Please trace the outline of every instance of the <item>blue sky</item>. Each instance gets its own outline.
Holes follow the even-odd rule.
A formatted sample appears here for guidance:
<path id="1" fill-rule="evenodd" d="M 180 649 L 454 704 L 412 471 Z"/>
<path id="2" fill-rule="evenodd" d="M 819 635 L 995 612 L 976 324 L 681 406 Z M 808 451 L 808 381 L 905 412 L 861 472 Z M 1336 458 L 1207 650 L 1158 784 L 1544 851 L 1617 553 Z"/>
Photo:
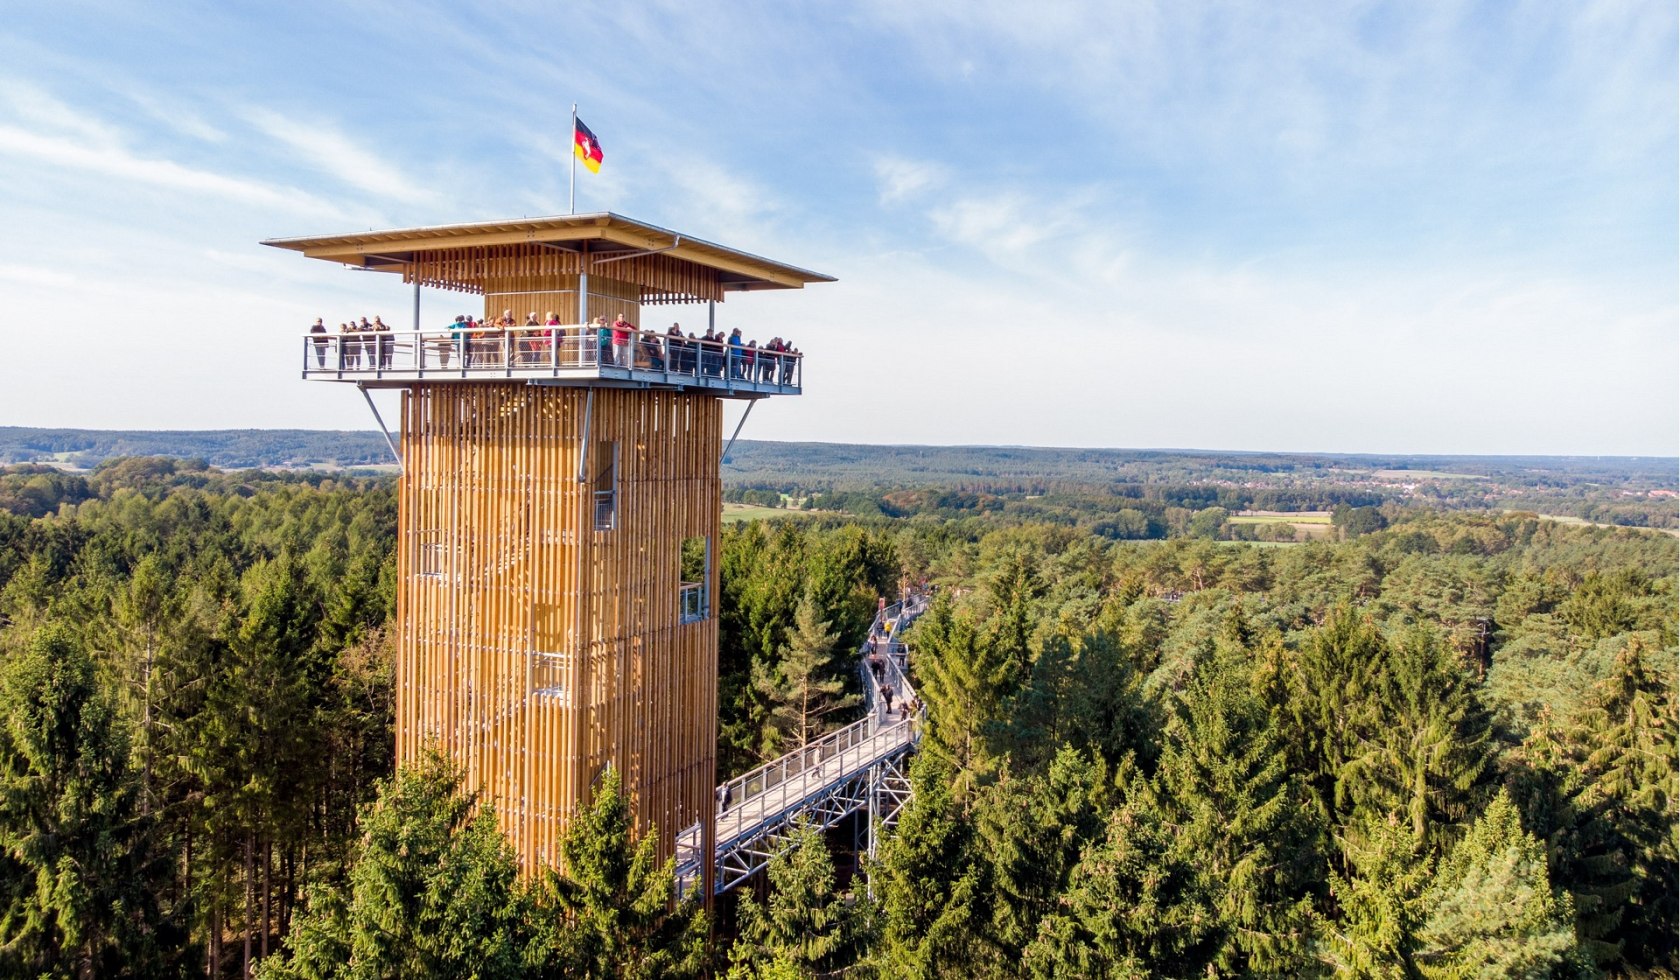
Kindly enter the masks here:
<path id="1" fill-rule="evenodd" d="M 352 391 L 297 381 L 295 335 L 314 318 L 380 314 L 405 323 L 411 297 L 394 277 L 361 274 L 258 246 L 261 238 L 564 212 L 572 101 L 607 152 L 600 176 L 579 171 L 578 210 L 609 210 L 839 276 L 839 284 L 732 299 L 719 317 L 753 335 L 788 335 L 810 355 L 806 395 L 769 403 L 748 424 L 749 437 L 810 440 L 1396 452 L 1675 454 L 1680 443 L 1680 337 L 1676 16 L 1674 3 L 1049 3 L 958 2 L 553 4 L 60 2 L 10 10 L 0 41 L 0 275 L 13 356 L 0 360 L 0 424 L 118 427 L 367 427 L 367 411 Z M 426 293 L 424 318 L 440 321 L 468 308 L 457 294 Z"/>

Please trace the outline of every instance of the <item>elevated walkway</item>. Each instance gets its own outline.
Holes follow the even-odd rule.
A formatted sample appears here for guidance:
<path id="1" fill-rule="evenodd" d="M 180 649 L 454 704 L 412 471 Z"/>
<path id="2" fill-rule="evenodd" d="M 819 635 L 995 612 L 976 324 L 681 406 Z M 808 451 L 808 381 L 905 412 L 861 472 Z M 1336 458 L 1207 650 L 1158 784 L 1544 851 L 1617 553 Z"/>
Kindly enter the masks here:
<path id="1" fill-rule="evenodd" d="M 859 652 L 858 667 L 866 695 L 866 717 L 721 785 L 717 794 L 716 841 L 712 854 L 714 893 L 723 894 L 763 870 L 776 855 L 788 847 L 791 828 L 801 818 L 824 830 L 855 813 L 869 814 L 869 852 L 874 855 L 876 825 L 891 825 L 910 796 L 907 762 L 920 738 L 922 720 L 918 712 L 900 709 L 917 697 L 904 671 L 907 649 L 898 637 L 926 608 L 926 597 L 918 597 L 907 604 L 890 605 L 878 613 Z M 697 823 L 681 833 L 676 847 L 678 892 L 685 895 L 700 884 L 705 859 L 702 826 Z"/>

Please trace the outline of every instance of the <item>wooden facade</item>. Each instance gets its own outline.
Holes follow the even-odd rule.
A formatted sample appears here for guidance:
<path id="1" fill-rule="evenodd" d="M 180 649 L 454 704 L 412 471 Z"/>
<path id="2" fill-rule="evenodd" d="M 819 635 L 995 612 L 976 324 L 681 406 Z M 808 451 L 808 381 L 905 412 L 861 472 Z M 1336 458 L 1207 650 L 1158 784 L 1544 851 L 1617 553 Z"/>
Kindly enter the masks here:
<path id="1" fill-rule="evenodd" d="M 398 564 L 398 763 L 407 763 L 434 747 L 464 766 L 468 783 L 493 805 L 525 868 L 559 863 L 558 843 L 570 813 L 590 799 L 590 785 L 608 763 L 620 768 L 633 803 L 638 831 L 657 829 L 662 855 L 671 855 L 678 830 L 704 821 L 709 842 L 715 775 L 717 636 L 715 615 L 684 623 L 679 608 L 682 540 L 702 537 L 715 555 L 721 512 L 721 401 L 704 393 L 523 385 L 416 384 L 404 394 Z M 596 490 L 605 484 L 613 494 L 610 526 L 603 529 Z M 707 596 L 717 596 L 717 562 L 708 560 Z"/>

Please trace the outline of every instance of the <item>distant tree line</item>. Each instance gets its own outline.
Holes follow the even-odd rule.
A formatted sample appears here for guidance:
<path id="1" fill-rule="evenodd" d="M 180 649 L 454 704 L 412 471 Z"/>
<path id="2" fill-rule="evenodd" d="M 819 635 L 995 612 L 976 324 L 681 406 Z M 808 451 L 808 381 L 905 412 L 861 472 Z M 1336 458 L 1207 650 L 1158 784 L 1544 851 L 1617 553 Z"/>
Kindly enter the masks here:
<path id="1" fill-rule="evenodd" d="M 165 456 L 202 459 L 216 467 L 241 468 L 334 464 L 341 466 L 371 466 L 391 463 L 390 451 L 377 431 L 330 431 L 281 429 L 136 431 L 0 427 L 0 462 L 64 462 L 87 469 L 121 456 Z"/>

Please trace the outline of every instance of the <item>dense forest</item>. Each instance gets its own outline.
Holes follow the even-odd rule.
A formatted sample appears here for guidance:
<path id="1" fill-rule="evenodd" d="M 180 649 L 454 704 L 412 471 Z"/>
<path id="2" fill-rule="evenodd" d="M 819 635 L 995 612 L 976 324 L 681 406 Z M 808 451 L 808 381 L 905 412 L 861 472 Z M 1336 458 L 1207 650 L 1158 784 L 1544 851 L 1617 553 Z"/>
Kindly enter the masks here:
<path id="1" fill-rule="evenodd" d="M 1342 497 L 1326 536 L 1286 545 L 1238 542 L 1219 498 L 1137 497 L 1049 494 L 999 505 L 750 521 L 729 526 L 721 542 L 719 766 L 737 773 L 857 717 L 854 659 L 877 597 L 926 579 L 940 598 L 911 634 L 912 670 L 928 708 L 912 800 L 872 865 L 807 827 L 754 892 L 710 911 L 673 899 L 671 873 L 631 831 L 624 795 L 610 770 L 564 844 L 565 872 L 521 880 L 490 809 L 476 807 L 444 760 L 393 772 L 390 645 L 395 507 L 388 480 L 221 470 L 171 459 L 124 458 L 76 475 L 27 466 L 0 473 L 0 975 L 57 976 L 1137 976 L 1674 976 L 1679 836 L 1676 788 L 1677 539 L 1665 533 L 1556 523 L 1527 514 Z M 1159 521 L 1158 534 L 1114 534 L 1127 509 Z M 881 496 L 934 493 L 911 483 Z"/>

